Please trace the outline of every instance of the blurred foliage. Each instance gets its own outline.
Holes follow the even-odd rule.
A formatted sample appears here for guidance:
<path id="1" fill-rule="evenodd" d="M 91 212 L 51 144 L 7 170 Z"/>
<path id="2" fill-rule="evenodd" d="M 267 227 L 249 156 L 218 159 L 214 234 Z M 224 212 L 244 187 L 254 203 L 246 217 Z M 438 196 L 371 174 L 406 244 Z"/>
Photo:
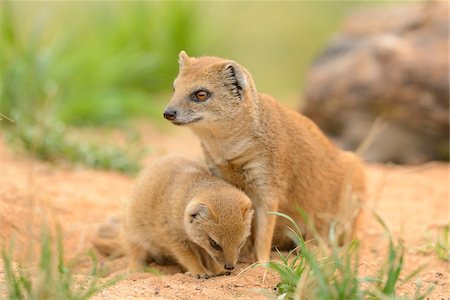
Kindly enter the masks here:
<path id="1" fill-rule="evenodd" d="M 1 37 L 2 51 L 0 66 L 2 81 L 0 111 L 18 122 L 25 118 L 34 118 L 33 113 L 45 111 L 49 117 L 54 115 L 63 122 L 77 125 L 121 122 L 129 116 L 144 115 L 159 116 L 161 106 L 154 101 L 155 92 L 170 90 L 171 82 L 177 71 L 176 57 L 180 48 L 190 48 L 195 25 L 192 21 L 192 10 L 189 3 L 168 3 L 164 5 L 160 3 L 108 3 L 108 5 L 96 3 L 70 4 L 68 8 L 63 3 L 39 4 L 2 2 L 2 33 Z M 21 20 L 26 15 L 35 16 L 29 25 Z M 40 14 L 32 13 L 33 6 Z M 45 109 L 46 105 L 51 107 L 51 112 Z M 51 92 L 53 99 L 48 99 Z"/>
<path id="2" fill-rule="evenodd" d="M 116 170 L 131 175 L 137 174 L 140 168 L 140 162 L 149 150 L 140 144 L 140 135 L 134 130 L 129 130 L 121 129 L 125 132 L 126 146 L 118 146 L 112 143 L 100 143 L 97 138 L 95 143 L 91 138 L 81 138 L 76 134 L 69 134 L 64 125 L 60 123 L 53 122 L 47 124 L 45 123 L 38 126 L 19 126 L 6 133 L 7 140 L 20 149 L 23 149 L 32 154 L 38 159 L 55 162 L 62 162 L 66 161 L 76 164 L 82 164 L 94 168 L 108 170 Z"/>
<path id="3" fill-rule="evenodd" d="M 71 22 L 51 18 L 41 4 L 21 4 L 2 1 L 0 72 L 1 76 L 0 95 L 0 112 L 15 122 L 1 122 L 7 126 L 8 137 L 40 159 L 53 161 L 62 159 L 104 169 L 113 169 L 134 174 L 139 168 L 139 161 L 144 151 L 136 147 L 139 138 L 135 136 L 123 147 L 101 145 L 83 140 L 76 140 L 66 135 L 66 125 L 120 124 L 132 116 L 160 116 L 164 102 L 152 101 L 160 91 L 169 89 L 178 67 L 174 61 L 180 48 L 190 47 L 191 41 L 189 31 L 194 31 L 190 4 L 180 4 L 136 3 L 129 5 L 119 3 L 106 6 L 93 3 L 89 3 L 90 10 L 82 9 L 81 3 L 72 5 L 70 12 L 60 3 L 51 4 L 52 8 L 64 16 L 86 14 L 85 19 L 89 22 L 76 22 L 76 26 L 69 26 Z M 28 13 L 33 16 L 32 5 L 41 7 L 41 13 L 30 20 L 21 18 Z M 31 22 L 29 31 L 25 30 L 27 22 Z"/>

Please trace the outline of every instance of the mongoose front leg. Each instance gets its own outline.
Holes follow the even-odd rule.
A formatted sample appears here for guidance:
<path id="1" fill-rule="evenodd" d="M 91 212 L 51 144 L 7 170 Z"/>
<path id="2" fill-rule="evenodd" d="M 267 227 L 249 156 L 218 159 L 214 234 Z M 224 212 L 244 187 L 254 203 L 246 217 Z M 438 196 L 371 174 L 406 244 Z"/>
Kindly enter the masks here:
<path id="1" fill-rule="evenodd" d="M 214 274 L 205 268 L 201 262 L 199 256 L 195 251 L 198 246 L 188 242 L 175 246 L 174 250 L 177 254 L 176 258 L 181 265 L 185 268 L 188 273 L 195 277 L 202 278 L 208 278 L 213 276 Z"/>
<path id="2" fill-rule="evenodd" d="M 269 211 L 277 211 L 277 205 L 272 204 L 267 206 L 265 205 L 261 205 L 255 209 L 256 211 L 256 221 L 255 242 L 254 242 L 257 261 L 262 262 L 268 261 L 270 258 L 271 249 L 272 241 L 273 236 L 276 222 L 276 216 L 268 214 Z"/>
<path id="3" fill-rule="evenodd" d="M 216 262 L 210 255 L 204 254 L 202 258 L 202 260 L 203 264 L 208 271 L 209 272 L 215 275 L 229 274 L 231 272 L 226 272 L 226 271 L 223 266 Z"/>

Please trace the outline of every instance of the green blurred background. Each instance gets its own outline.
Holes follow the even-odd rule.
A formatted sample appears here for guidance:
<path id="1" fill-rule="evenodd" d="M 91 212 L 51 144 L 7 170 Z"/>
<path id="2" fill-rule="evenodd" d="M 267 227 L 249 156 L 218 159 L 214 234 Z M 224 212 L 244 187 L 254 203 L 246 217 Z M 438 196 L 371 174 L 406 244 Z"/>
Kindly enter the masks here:
<path id="1" fill-rule="evenodd" d="M 0 123 L 11 143 L 29 151 L 40 158 L 50 160 L 64 159 L 106 169 L 114 169 L 134 173 L 138 167 L 128 150 L 81 142 L 76 137 L 71 139 L 67 129 L 94 126 L 126 127 L 128 120 L 143 118 L 163 124 L 162 111 L 170 96 L 172 82 L 178 72 L 177 53 L 184 48 L 190 55 L 215 55 L 234 59 L 251 70 L 259 90 L 273 95 L 291 107 L 298 107 L 304 79 L 308 66 L 338 29 L 348 11 L 362 5 L 379 5 L 387 2 L 327 1 L 276 2 L 17 2 L 1 1 L 0 70 L 0 113 L 12 119 L 14 123 L 3 118 Z M 127 136 L 133 141 L 139 138 L 132 130 Z"/>

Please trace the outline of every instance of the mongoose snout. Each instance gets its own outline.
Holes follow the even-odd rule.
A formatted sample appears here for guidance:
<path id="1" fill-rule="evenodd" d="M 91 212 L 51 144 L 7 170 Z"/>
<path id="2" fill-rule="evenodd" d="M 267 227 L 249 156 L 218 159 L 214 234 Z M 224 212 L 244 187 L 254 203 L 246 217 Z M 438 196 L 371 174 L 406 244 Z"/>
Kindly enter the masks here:
<path id="1" fill-rule="evenodd" d="M 177 115 L 177 111 L 173 109 L 169 108 L 163 113 L 164 118 L 171 121 L 175 120 Z"/>
<path id="2" fill-rule="evenodd" d="M 234 270 L 234 265 L 232 264 L 225 264 L 224 267 L 226 270 L 231 270 L 229 271 Z"/>

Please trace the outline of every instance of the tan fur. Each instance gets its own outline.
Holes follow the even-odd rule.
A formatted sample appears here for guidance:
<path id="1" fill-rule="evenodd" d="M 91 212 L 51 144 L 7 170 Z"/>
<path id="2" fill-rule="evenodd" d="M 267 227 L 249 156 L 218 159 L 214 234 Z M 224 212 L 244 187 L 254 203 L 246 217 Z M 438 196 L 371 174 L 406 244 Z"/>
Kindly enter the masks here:
<path id="1" fill-rule="evenodd" d="M 364 175 L 362 166 L 356 157 L 352 154 L 341 151 L 330 142 L 312 121 L 295 111 L 285 108 L 268 95 L 257 92 L 250 73 L 235 62 L 215 57 L 190 58 L 184 51 L 180 55 L 180 72 L 174 83 L 174 94 L 166 109 L 178 112 L 172 123 L 179 125 L 188 125 L 200 139 L 208 166 L 213 174 L 242 189 L 251 198 L 255 212 L 253 235 L 256 258 L 262 262 L 269 258 L 272 241 L 277 246 L 287 246 L 288 240 L 284 234 L 286 222 L 272 215 L 267 215 L 267 211 L 278 211 L 292 216 L 308 235 L 305 221 L 297 212 L 297 207 L 301 208 L 314 222 L 320 234 L 326 235 L 332 222 L 345 223 L 340 231 L 348 236 L 354 229 L 353 219 L 358 216 L 359 204 L 364 195 Z M 203 102 L 192 102 L 190 95 L 199 89 L 208 90 L 211 94 L 210 98 Z M 349 207 L 347 198 L 355 199 L 355 203 L 349 211 L 339 207 Z M 344 197 L 347 185 L 352 187 L 348 197 Z"/>
<path id="2" fill-rule="evenodd" d="M 181 157 L 167 157 L 158 160 L 144 170 L 137 182 L 135 189 L 125 211 L 124 237 L 127 242 L 127 250 L 130 257 L 130 269 L 139 268 L 143 261 L 150 258 L 161 264 L 168 260 L 175 260 L 190 273 L 197 276 L 207 277 L 224 273 L 224 267 L 233 268 L 236 263 L 240 249 L 249 235 L 252 217 L 251 201 L 243 192 L 220 179 L 211 175 L 207 169 L 199 164 Z M 209 237 L 222 247 L 222 251 L 218 251 L 211 246 Z"/>

